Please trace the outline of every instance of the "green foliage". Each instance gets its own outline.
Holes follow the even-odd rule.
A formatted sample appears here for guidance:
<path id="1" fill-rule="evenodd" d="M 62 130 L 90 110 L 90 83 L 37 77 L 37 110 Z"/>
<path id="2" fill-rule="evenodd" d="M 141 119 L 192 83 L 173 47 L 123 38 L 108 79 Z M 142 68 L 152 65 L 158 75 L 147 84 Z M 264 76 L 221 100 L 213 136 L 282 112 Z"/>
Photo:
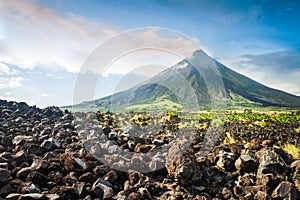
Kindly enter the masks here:
<path id="1" fill-rule="evenodd" d="M 83 121 L 83 119 L 79 117 L 76 117 L 76 121 L 81 122 Z"/>
<path id="2" fill-rule="evenodd" d="M 252 110 L 253 109 L 244 109 L 244 115 L 248 115 L 253 113 Z"/>
<path id="3" fill-rule="evenodd" d="M 232 144 L 236 143 L 235 139 L 231 136 L 229 132 L 224 133 L 226 134 L 226 136 L 223 142 L 225 144 Z"/>
<path id="4" fill-rule="evenodd" d="M 293 158 L 297 160 L 298 159 L 300 159 L 300 149 L 294 145 L 292 144 L 285 144 L 282 148 L 283 150 L 292 155 Z"/>
<path id="5" fill-rule="evenodd" d="M 266 121 L 270 120 L 271 121 L 276 121 L 284 123 L 295 123 L 300 121 L 300 115 L 296 115 L 295 113 L 289 112 L 279 112 L 281 113 L 272 112 L 266 113 L 268 112 L 252 112 L 254 111 L 249 112 L 249 110 L 247 111 L 242 113 L 240 112 L 230 112 L 226 114 L 226 120 L 229 121 L 235 120 L 248 121 Z M 262 125 L 258 122 L 256 122 L 256 125 Z"/>
<path id="6" fill-rule="evenodd" d="M 251 121 L 253 125 L 264 127 L 268 121 L 275 121 L 283 123 L 299 123 L 300 121 L 300 115 L 298 115 L 294 112 L 261 112 L 249 110 L 246 110 L 242 112 L 232 111 L 227 111 L 225 115 L 221 113 L 216 113 L 209 111 L 207 111 L 199 113 L 190 113 L 186 112 L 180 113 L 182 114 L 177 117 L 184 119 L 189 119 L 201 121 L 205 120 L 220 119 L 226 121 Z M 169 116 L 171 116 L 178 113 L 173 111 L 169 111 Z M 298 127 L 294 129 L 298 131 Z"/>
<path id="7" fill-rule="evenodd" d="M 254 124 L 255 125 L 262 127 L 265 127 L 266 123 L 264 120 L 260 120 L 262 121 L 255 121 Z"/>

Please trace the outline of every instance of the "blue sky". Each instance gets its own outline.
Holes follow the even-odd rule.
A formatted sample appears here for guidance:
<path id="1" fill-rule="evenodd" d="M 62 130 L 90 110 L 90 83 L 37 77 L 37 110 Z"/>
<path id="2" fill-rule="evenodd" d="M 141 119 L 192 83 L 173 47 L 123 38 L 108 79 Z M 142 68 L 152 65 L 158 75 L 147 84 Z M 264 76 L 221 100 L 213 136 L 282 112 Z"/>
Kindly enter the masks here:
<path id="1" fill-rule="evenodd" d="M 84 61 L 93 50 L 103 42 L 121 32 L 135 28 L 152 27 L 161 27 L 177 31 L 197 41 L 204 50 L 219 61 L 231 68 L 247 76 L 268 86 L 286 91 L 300 96 L 300 31 L 299 20 L 300 0 L 284 0 L 247 1 L 234 0 L 198 1 L 194 0 L 138 1 L 124 0 L 120 1 L 54 0 L 43 1 L 33 0 L 14 1 L 0 0 L 0 99 L 23 101 L 40 106 L 72 104 L 74 87 L 77 75 Z M 116 90 L 118 80 L 141 80 L 147 77 L 147 74 L 137 73 L 131 66 L 140 66 L 145 58 L 137 53 L 129 58 L 118 61 L 115 65 L 102 80 L 102 89 L 95 96 L 103 96 Z M 176 64 L 176 60 L 167 55 L 148 53 L 146 55 L 154 55 L 155 62 L 164 65 Z M 158 33 L 147 37 L 159 37 Z M 134 82 L 122 87 L 130 87 Z"/>

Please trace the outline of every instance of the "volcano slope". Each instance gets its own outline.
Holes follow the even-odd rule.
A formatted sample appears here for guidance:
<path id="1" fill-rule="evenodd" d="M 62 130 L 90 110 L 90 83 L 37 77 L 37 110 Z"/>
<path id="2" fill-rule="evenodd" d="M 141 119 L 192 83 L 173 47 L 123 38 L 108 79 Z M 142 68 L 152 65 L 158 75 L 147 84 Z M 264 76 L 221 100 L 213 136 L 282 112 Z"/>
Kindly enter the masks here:
<path id="1" fill-rule="evenodd" d="M 99 160 L 92 152 L 87 151 L 84 144 L 88 140 L 86 136 L 100 135 L 99 139 L 106 137 L 108 141 L 118 147 L 113 149 L 131 152 L 142 152 L 143 156 L 132 161 L 142 165 L 146 161 L 147 153 L 169 143 L 172 139 L 171 135 L 179 129 L 187 130 L 178 125 L 183 122 L 189 122 L 190 119 L 179 119 L 177 115 L 169 116 L 165 123 L 157 133 L 151 133 L 152 137 L 144 138 L 139 138 L 129 135 L 137 129 L 123 130 L 117 125 L 120 121 L 126 121 L 134 118 L 137 127 L 146 126 L 150 119 L 142 116 L 136 117 L 127 114 L 97 113 L 71 113 L 67 111 L 62 111 L 56 107 L 50 107 L 43 109 L 29 106 L 25 103 L 0 101 L 0 198 L 6 199 L 123 199 L 229 199 L 299 199 L 300 181 L 300 161 L 273 145 L 281 146 L 285 141 L 299 147 L 298 130 L 300 126 L 299 121 L 290 122 L 264 121 L 265 125 L 252 121 L 232 120 L 224 124 L 224 130 L 215 142 L 214 147 L 205 155 L 201 154 L 201 147 L 206 137 L 206 131 L 210 121 L 205 119 L 199 122 L 208 125 L 199 127 L 197 133 L 186 151 L 160 169 L 152 172 L 142 173 L 135 171 L 119 171 L 103 164 L 103 160 Z"/>
<path id="2" fill-rule="evenodd" d="M 158 108 L 166 107 L 168 109 L 181 109 L 188 108 L 195 100 L 197 103 L 200 109 L 211 109 L 212 102 L 216 96 L 221 96 L 226 103 L 225 107 L 233 108 L 256 107 L 265 107 L 272 106 L 292 108 L 300 108 L 300 97 L 275 89 L 266 86 L 232 70 L 208 55 L 203 50 L 198 50 L 192 53 L 191 58 L 184 59 L 175 65 L 165 70 L 135 87 L 92 101 L 87 101 L 76 105 L 64 107 L 68 109 L 81 110 L 91 110 L 95 109 L 119 111 L 130 111 L 155 110 Z M 212 92 L 218 93 L 215 95 L 210 95 Z M 107 86 L 104 85 L 99 88 Z M 184 105 L 186 103 L 189 105 Z"/>

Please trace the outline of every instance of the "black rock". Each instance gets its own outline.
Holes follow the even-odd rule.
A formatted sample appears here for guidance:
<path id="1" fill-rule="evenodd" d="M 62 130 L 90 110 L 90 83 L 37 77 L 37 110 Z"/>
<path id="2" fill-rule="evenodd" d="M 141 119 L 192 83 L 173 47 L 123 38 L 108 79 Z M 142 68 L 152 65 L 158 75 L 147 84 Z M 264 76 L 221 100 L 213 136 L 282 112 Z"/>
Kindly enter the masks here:
<path id="1" fill-rule="evenodd" d="M 273 192 L 272 195 L 272 197 L 278 199 L 276 198 L 291 199 L 300 199 L 300 194 L 299 192 L 292 183 L 285 181 L 279 184 Z"/>
<path id="2" fill-rule="evenodd" d="M 11 172 L 9 170 L 5 169 L 0 169 L 0 183 L 4 183 L 8 182 L 11 178 Z"/>
<path id="3" fill-rule="evenodd" d="M 238 171 L 243 172 L 249 173 L 250 172 L 255 172 L 257 169 L 258 165 L 256 161 L 249 155 L 241 155 L 235 162 L 235 166 Z"/>

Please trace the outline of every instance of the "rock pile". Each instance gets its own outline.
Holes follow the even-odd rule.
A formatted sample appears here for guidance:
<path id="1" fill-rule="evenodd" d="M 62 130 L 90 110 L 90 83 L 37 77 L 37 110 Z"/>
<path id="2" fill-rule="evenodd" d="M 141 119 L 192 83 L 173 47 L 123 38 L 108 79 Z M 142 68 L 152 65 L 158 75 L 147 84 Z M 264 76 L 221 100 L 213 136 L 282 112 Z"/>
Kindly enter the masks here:
<path id="1" fill-rule="evenodd" d="M 77 113 L 76 118 L 67 111 L 62 111 L 56 107 L 41 109 L 22 103 L 0 101 L 0 199 L 52 199 L 83 199 L 87 200 L 98 199 L 132 200 L 139 199 L 164 199 L 168 200 L 179 199 L 192 199 L 196 200 L 209 199 L 300 199 L 300 161 L 294 159 L 280 149 L 273 148 L 270 141 L 259 142 L 256 148 L 246 146 L 239 144 L 218 144 L 206 155 L 201 154 L 201 147 L 204 133 L 200 132 L 191 142 L 190 147 L 182 154 L 177 154 L 177 148 L 170 148 L 167 157 L 165 166 L 158 170 L 147 173 L 141 173 L 133 170 L 123 171 L 116 170 L 111 166 L 105 165 L 103 161 L 96 159 L 98 153 L 89 151 L 85 146 L 90 140 L 100 139 L 105 137 L 108 143 L 116 144 L 121 149 L 105 149 L 108 151 L 119 151 L 142 153 L 144 161 L 148 153 L 171 143 L 174 139 L 169 133 L 177 129 L 176 120 L 156 133 L 151 137 L 144 136 L 139 141 L 138 137 L 130 137 L 130 131 L 120 130 L 115 124 L 113 118 L 106 118 L 90 113 Z M 102 125 L 98 125 L 97 120 L 102 121 Z"/>

